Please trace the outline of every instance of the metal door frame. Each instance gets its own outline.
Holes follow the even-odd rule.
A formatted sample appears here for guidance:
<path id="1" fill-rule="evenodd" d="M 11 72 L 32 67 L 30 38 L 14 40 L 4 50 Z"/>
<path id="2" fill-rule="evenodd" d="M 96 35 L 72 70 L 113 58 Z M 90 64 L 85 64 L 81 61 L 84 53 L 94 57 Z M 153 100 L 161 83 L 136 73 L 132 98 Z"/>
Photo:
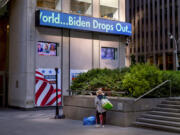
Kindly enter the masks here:
<path id="1" fill-rule="evenodd" d="M 6 80 L 5 71 L 0 71 L 0 76 L 4 77 L 3 78 L 3 86 L 2 93 L 0 93 L 0 96 L 2 96 L 3 104 L 2 104 L 4 108 L 5 106 L 5 96 L 6 84 Z"/>

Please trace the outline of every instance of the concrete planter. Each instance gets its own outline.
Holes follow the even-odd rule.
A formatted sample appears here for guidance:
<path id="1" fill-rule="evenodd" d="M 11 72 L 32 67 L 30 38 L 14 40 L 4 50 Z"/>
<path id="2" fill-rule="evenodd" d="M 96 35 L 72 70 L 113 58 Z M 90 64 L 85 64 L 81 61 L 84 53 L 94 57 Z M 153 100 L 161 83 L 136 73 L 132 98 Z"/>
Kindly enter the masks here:
<path id="1" fill-rule="evenodd" d="M 142 99 L 139 101 L 135 103 L 134 100 L 136 99 L 132 98 L 114 97 L 108 97 L 111 102 L 113 103 L 114 107 L 112 110 L 107 112 L 107 124 L 111 124 L 116 125 L 127 127 L 127 126 L 131 126 L 138 116 L 145 112 L 149 111 L 163 100 L 165 99 L 163 98 L 150 98 Z M 90 115 L 95 115 L 95 109 L 94 100 L 95 96 L 65 96 L 64 99 L 64 114 L 66 115 L 66 119 L 67 118 L 78 120 L 82 120 L 85 117 L 92 116 Z"/>

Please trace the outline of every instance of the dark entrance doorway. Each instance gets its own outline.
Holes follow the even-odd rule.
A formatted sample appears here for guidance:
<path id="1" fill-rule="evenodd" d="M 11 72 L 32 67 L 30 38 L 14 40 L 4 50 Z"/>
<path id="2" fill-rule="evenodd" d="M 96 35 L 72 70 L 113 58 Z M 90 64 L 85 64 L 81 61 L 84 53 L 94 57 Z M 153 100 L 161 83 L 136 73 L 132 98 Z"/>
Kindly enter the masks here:
<path id="1" fill-rule="evenodd" d="M 7 83 L 8 77 L 7 78 L 8 71 L 8 67 L 9 53 L 8 55 L 9 49 L 9 43 L 8 45 L 9 37 L 9 20 L 8 9 L 8 5 L 4 6 L 5 7 L 0 8 L 0 107 L 3 107 L 7 106 L 7 99 L 8 87 Z"/>

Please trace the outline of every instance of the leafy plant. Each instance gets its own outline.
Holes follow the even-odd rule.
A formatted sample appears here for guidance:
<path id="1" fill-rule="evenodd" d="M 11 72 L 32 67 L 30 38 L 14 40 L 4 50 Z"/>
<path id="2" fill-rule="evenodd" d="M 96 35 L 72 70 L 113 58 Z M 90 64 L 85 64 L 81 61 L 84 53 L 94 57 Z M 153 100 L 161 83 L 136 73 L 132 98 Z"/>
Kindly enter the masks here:
<path id="1" fill-rule="evenodd" d="M 162 73 L 163 81 L 167 80 L 171 80 L 171 84 L 172 88 L 171 87 L 172 92 L 172 96 L 180 96 L 180 71 L 162 71 Z M 166 86 L 166 89 L 169 90 L 169 86 Z"/>
<path id="2" fill-rule="evenodd" d="M 82 91 L 79 94 L 82 92 L 89 90 L 90 91 L 94 91 L 101 87 L 105 91 L 112 91 L 111 95 L 117 96 L 116 92 L 122 91 L 126 92 L 126 94 L 122 96 L 134 97 L 138 97 L 155 87 L 161 83 L 167 80 L 171 80 L 172 86 L 172 94 L 176 96 L 180 94 L 180 72 L 178 71 L 163 71 L 159 70 L 156 66 L 148 64 L 136 64 L 128 68 L 109 70 L 111 69 L 94 69 L 90 70 L 86 73 L 81 74 L 74 80 L 73 80 L 71 88 L 73 90 L 78 90 Z M 150 97 L 156 97 L 169 96 L 169 84 L 166 84 L 156 90 L 147 96 Z"/>
<path id="3" fill-rule="evenodd" d="M 159 84 L 163 81 L 160 70 L 155 66 L 148 64 L 139 64 L 135 65 L 134 64 L 131 68 L 130 66 L 130 72 L 126 74 L 125 75 L 123 80 L 122 81 L 122 85 L 123 89 L 128 91 L 129 93 L 128 97 L 129 96 L 137 97 L 143 94 L 153 88 Z"/>
<path id="4" fill-rule="evenodd" d="M 102 90 L 108 91 L 112 90 L 114 91 L 118 91 L 122 90 L 121 88 L 121 84 L 123 77 L 127 71 L 129 70 L 125 68 L 120 70 L 118 69 L 111 70 L 109 69 L 93 69 L 87 72 L 80 75 L 74 80 L 73 81 L 71 87 L 72 90 L 91 90 L 91 91 L 95 90 L 100 87 L 104 89 Z"/>

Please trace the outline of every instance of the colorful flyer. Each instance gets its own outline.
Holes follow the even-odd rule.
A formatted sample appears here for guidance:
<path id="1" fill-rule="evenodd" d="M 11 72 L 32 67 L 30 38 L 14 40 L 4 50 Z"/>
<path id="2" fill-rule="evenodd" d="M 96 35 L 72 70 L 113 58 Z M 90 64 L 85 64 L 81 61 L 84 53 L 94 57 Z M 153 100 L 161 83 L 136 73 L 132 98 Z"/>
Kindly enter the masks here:
<path id="1" fill-rule="evenodd" d="M 74 80 L 78 75 L 89 71 L 87 70 L 75 70 L 71 69 L 70 72 L 70 82 L 71 84 L 73 79 Z"/>

